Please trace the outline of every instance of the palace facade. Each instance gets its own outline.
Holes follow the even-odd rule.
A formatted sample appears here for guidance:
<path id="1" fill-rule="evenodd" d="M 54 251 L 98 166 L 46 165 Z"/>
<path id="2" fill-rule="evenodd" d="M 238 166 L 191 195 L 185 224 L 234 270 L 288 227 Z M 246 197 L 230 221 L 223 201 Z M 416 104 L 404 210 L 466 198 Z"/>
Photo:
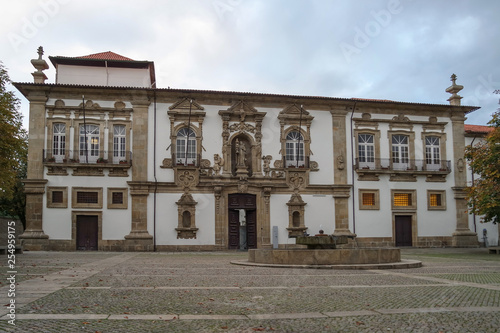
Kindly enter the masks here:
<path id="1" fill-rule="evenodd" d="M 48 66 L 39 49 L 39 58 L 31 60 L 36 69 L 33 83 L 13 83 L 30 102 L 28 172 L 25 184 L 27 199 L 27 228 L 21 237 L 26 250 L 99 250 L 124 251 L 219 250 L 294 246 L 297 235 L 324 233 L 336 235 L 358 236 L 347 246 L 416 246 L 420 247 L 453 246 L 479 246 L 483 227 L 498 241 L 498 229 L 494 226 L 478 226 L 468 213 L 464 189 L 470 176 L 464 157 L 465 140 L 464 117 L 479 108 L 460 105 L 459 87 L 452 76 L 449 104 L 440 105 L 376 100 L 216 91 L 156 88 L 154 62 L 137 61 L 109 52 L 80 57 L 48 57 L 57 71 L 55 84 L 44 83 L 47 78 L 43 72 Z"/>

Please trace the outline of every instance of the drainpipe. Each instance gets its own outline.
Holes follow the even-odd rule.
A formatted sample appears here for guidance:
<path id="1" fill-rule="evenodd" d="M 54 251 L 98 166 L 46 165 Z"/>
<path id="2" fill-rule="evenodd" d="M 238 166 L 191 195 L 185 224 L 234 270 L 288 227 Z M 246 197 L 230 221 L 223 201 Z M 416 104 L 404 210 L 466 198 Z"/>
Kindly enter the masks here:
<path id="1" fill-rule="evenodd" d="M 476 217 L 476 215 L 474 211 L 473 214 L 473 219 L 474 231 L 477 235 Z M 472 186 L 474 186 L 474 179 L 475 181 L 474 174 L 474 170 L 472 166 L 471 167 L 471 176 Z M 476 136 L 475 135 L 470 145 L 472 149 L 473 145 L 473 144 L 476 138 Z M 473 201 L 473 207 L 475 206 Z"/>
<path id="2" fill-rule="evenodd" d="M 154 194 L 153 199 L 154 197 L 153 220 L 153 228 L 154 226 L 153 235 L 153 249 L 155 253 L 157 251 L 156 244 L 156 221 L 157 191 L 158 185 L 156 173 L 156 154 L 157 132 L 157 109 L 156 90 L 157 89 L 153 90 L 154 104 L 154 131 L 153 150 L 154 148 L 153 157 L 153 167 L 154 173 L 153 171 L 154 179 Z"/>
<path id="3" fill-rule="evenodd" d="M 356 222 L 355 215 L 356 208 L 355 201 L 355 189 L 354 185 L 355 181 L 354 160 L 354 147 L 353 126 L 353 117 L 357 102 L 355 102 L 353 106 L 350 119 L 351 139 L 351 164 L 352 186 L 352 205 L 353 227 L 353 233 L 356 234 L 356 225 L 355 220 Z"/>

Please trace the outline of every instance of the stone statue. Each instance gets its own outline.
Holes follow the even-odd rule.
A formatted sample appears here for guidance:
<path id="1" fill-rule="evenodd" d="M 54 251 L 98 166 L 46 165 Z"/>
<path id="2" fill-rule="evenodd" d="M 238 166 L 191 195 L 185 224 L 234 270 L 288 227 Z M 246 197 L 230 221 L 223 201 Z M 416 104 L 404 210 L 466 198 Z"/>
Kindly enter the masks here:
<path id="1" fill-rule="evenodd" d="M 214 162 L 213 169 L 214 175 L 219 175 L 219 174 L 224 162 L 223 158 L 218 155 L 220 154 L 214 154 Z"/>
<path id="2" fill-rule="evenodd" d="M 269 177 L 270 175 L 270 164 L 272 159 L 272 155 L 262 156 L 263 164 L 263 169 L 265 177 Z"/>
<path id="3" fill-rule="evenodd" d="M 237 138 L 236 141 L 235 148 L 236 152 L 236 158 L 237 166 L 240 166 L 245 167 L 246 165 L 246 156 L 245 158 L 246 152 L 246 148 L 244 143 L 239 141 Z"/>

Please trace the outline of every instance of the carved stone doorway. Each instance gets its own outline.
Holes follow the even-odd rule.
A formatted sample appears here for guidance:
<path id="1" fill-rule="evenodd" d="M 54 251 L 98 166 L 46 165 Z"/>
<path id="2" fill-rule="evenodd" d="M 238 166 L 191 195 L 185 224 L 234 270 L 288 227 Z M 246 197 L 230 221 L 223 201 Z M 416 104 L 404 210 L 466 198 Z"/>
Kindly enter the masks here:
<path id="1" fill-rule="evenodd" d="M 245 160 L 246 160 L 245 164 L 249 172 L 248 173 L 249 176 L 252 176 L 253 171 L 252 166 L 252 146 L 250 141 L 248 137 L 244 134 L 240 134 L 234 138 L 231 143 L 231 172 L 233 176 L 236 176 L 237 165 L 238 163 L 237 156 L 236 141 L 240 145 L 244 145 L 245 156 Z"/>
<path id="2" fill-rule="evenodd" d="M 248 249 L 257 248 L 257 229 L 256 196 L 251 194 L 229 194 L 228 199 L 228 249 L 240 249 L 244 250 Z"/>

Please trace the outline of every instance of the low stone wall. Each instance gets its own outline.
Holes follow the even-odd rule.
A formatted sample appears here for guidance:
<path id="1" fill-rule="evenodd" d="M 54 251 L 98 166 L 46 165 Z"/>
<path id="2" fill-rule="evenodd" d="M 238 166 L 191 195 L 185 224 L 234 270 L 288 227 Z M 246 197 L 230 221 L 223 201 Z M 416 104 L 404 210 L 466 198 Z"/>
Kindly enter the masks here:
<path id="1" fill-rule="evenodd" d="M 396 248 L 363 248 L 359 249 L 293 249 L 283 250 L 277 249 L 273 250 L 265 249 L 250 249 L 248 253 L 248 261 L 256 263 L 269 264 L 313 265 L 323 265 L 376 264 L 400 262 L 401 260 L 400 250 Z"/>

